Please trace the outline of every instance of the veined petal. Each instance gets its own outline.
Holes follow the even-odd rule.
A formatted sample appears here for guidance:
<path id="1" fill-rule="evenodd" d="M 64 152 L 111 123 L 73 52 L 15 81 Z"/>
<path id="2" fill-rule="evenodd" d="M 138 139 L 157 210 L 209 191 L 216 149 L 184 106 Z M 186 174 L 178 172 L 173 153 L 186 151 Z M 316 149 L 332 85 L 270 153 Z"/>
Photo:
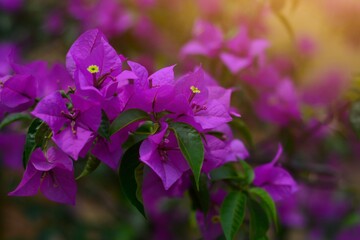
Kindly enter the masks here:
<path id="1" fill-rule="evenodd" d="M 75 201 L 77 189 L 73 171 L 71 171 L 59 168 L 55 168 L 46 174 L 41 183 L 40 189 L 43 194 L 49 199 L 56 202 L 61 203 L 75 205 Z"/>
<path id="2" fill-rule="evenodd" d="M 10 196 L 31 196 L 37 194 L 38 190 L 40 186 L 42 172 L 36 170 L 32 164 L 30 162 L 27 167 L 25 171 L 22 179 L 20 183 L 14 191 L 13 191 L 8 194 Z"/>
<path id="3" fill-rule="evenodd" d="M 77 160 L 80 153 L 87 144 L 90 140 L 91 142 L 93 138 L 93 133 L 90 131 L 83 128 L 79 127 L 76 128 L 76 134 L 73 133 L 70 127 L 68 127 L 61 131 L 60 133 L 56 134 L 52 138 L 59 148 L 63 150 L 63 151 L 75 160 Z"/>
<path id="4" fill-rule="evenodd" d="M 217 127 L 231 121 L 233 119 L 232 118 L 229 113 L 228 109 L 225 108 L 222 104 L 215 100 L 212 100 L 206 104 L 206 110 L 202 110 L 197 113 L 195 113 L 195 118 L 194 116 L 195 121 L 201 125 L 203 129 L 209 129 Z"/>
<path id="5" fill-rule="evenodd" d="M 16 75 L 4 81 L 1 93 L 1 97 L 0 102 L 4 105 L 9 108 L 15 108 L 20 107 L 19 111 L 20 110 L 24 110 L 32 105 L 37 95 L 37 83 L 34 77 L 30 75 Z"/>
<path id="6" fill-rule="evenodd" d="M 145 67 L 138 63 L 130 61 L 127 62 L 130 67 L 132 71 L 137 77 L 137 79 L 134 79 L 134 81 L 136 88 L 141 89 L 147 89 L 149 88 L 148 73 L 148 72 Z"/>
<path id="7" fill-rule="evenodd" d="M 45 172 L 50 170 L 54 168 L 55 166 L 54 162 L 50 161 L 47 160 L 44 154 L 41 149 L 42 148 L 36 148 L 32 153 L 30 157 L 29 162 L 34 166 L 37 171 L 43 171 Z"/>
<path id="8" fill-rule="evenodd" d="M 52 147 L 47 150 L 46 155 L 48 162 L 50 162 L 54 164 L 57 168 L 62 168 L 71 171 L 73 171 L 73 161 L 61 150 L 56 147 Z"/>
<path id="9" fill-rule="evenodd" d="M 86 128 L 86 127 L 90 129 L 95 132 L 97 131 L 100 125 L 101 121 L 101 109 L 100 104 L 94 101 L 90 100 L 85 97 L 75 94 L 70 97 L 72 97 L 72 101 L 76 109 L 80 110 L 80 113 L 77 119 L 76 118 L 77 123 L 85 125 L 82 127 Z"/>
<path id="10" fill-rule="evenodd" d="M 126 140 L 125 136 L 119 135 L 120 134 L 115 134 L 110 137 L 110 142 L 105 141 L 104 139 L 99 139 L 95 146 L 94 146 L 92 150 L 92 154 L 104 163 L 114 170 L 116 170 L 119 166 L 120 161 L 122 153 L 121 144 Z"/>
<path id="11" fill-rule="evenodd" d="M 48 124 L 49 126 L 55 133 L 59 131 L 64 124 L 69 121 L 62 114 L 62 112 L 67 113 L 68 113 L 68 111 L 64 100 L 59 92 L 56 92 L 52 94 L 47 96 L 40 101 L 32 113 L 35 117 L 39 118 Z"/>
<path id="12" fill-rule="evenodd" d="M 282 152 L 282 148 L 279 143 L 279 148 L 277 153 L 275 157 L 271 162 L 255 168 L 254 171 L 255 174 L 254 185 L 264 188 L 272 197 L 276 201 L 283 199 L 287 197 L 296 191 L 297 191 L 297 184 L 290 174 L 284 168 L 274 166 L 278 160 Z"/>
<path id="13" fill-rule="evenodd" d="M 230 152 L 228 155 L 226 160 L 229 161 L 233 161 L 237 159 L 241 159 L 243 160 L 249 157 L 249 153 L 242 141 L 238 140 L 239 139 L 235 139 L 230 142 Z"/>
<path id="14" fill-rule="evenodd" d="M 171 65 L 173 66 L 166 67 L 159 70 L 154 73 L 148 77 L 149 80 L 153 80 L 152 81 L 153 86 L 162 86 L 168 84 L 173 84 L 174 80 L 174 70 L 175 65 Z"/>
<path id="15" fill-rule="evenodd" d="M 116 77 L 119 83 L 119 86 L 123 86 L 128 84 L 128 80 L 131 79 L 137 79 L 138 77 L 134 72 L 127 70 L 122 71 L 117 77 L 116 75 Z"/>
<path id="16" fill-rule="evenodd" d="M 81 59 L 85 59 L 91 52 L 93 48 L 101 43 L 101 39 L 103 39 L 106 37 L 97 29 L 92 29 L 82 34 L 73 44 L 69 50 L 66 57 L 66 66 L 69 72 L 72 76 L 74 76 L 75 68 L 76 70 L 75 58 Z"/>
<path id="17" fill-rule="evenodd" d="M 146 139 L 141 145 L 140 150 L 140 160 L 150 167 L 161 179 L 163 183 L 165 190 L 167 190 L 179 179 L 180 179 L 184 172 L 190 168 L 179 149 L 172 149 L 166 150 L 167 157 L 160 156 L 160 151 L 164 151 L 161 149 L 159 149 L 159 145 L 154 142 L 150 139 Z M 173 144 L 169 144 L 170 147 Z"/>

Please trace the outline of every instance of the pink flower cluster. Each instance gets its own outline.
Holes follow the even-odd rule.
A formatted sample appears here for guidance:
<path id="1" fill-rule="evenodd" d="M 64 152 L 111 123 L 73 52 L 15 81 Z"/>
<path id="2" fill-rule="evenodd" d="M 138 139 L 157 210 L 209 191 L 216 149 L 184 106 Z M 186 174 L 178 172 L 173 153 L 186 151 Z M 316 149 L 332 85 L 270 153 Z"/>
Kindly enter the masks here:
<path id="1" fill-rule="evenodd" d="M 212 170 L 228 162 L 246 158 L 249 154 L 241 141 L 233 138 L 230 129 L 226 124 L 232 120 L 232 116 L 239 116 L 230 106 L 231 90 L 224 89 L 208 77 L 200 67 L 191 72 L 176 78 L 173 70 L 174 66 L 166 67 L 150 75 L 142 65 L 135 62 L 127 61 L 111 47 L 103 34 L 97 30 L 90 30 L 78 38 L 69 50 L 66 59 L 66 71 L 59 65 L 55 65 L 49 72 L 44 62 L 37 62 L 24 66 L 15 65 L 15 75 L 3 77 L 1 83 L 1 106 L 8 112 L 17 112 L 32 108 L 31 114 L 49 127 L 50 130 L 44 144 L 31 153 L 24 176 L 20 184 L 10 195 L 27 196 L 36 194 L 39 188 L 46 197 L 57 202 L 75 204 L 76 186 L 72 162 L 91 154 L 113 169 L 118 169 L 123 152 L 121 145 L 140 127 L 150 122 L 157 128 L 141 143 L 139 151 L 140 159 L 159 180 L 166 191 L 183 178 L 189 178 L 190 166 L 180 149 L 175 133 L 170 130 L 170 125 L 175 122 L 184 124 L 201 135 L 204 152 L 201 172 L 208 173 Z M 118 131 L 107 137 L 100 133 L 100 128 L 105 119 L 111 124 L 123 113 L 134 109 L 147 115 L 147 119 L 135 121 Z M 125 71 L 122 66 L 126 61 L 128 67 Z"/>

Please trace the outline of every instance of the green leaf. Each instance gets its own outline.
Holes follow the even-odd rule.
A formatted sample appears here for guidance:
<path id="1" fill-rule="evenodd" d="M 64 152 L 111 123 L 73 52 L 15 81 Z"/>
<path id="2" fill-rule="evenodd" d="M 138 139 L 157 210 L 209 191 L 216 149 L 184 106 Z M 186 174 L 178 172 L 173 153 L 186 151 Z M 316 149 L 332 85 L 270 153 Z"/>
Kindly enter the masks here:
<path id="1" fill-rule="evenodd" d="M 102 113 L 102 119 L 99 127 L 97 132 L 98 132 L 99 135 L 109 141 L 110 135 L 110 122 L 105 112 L 103 110 Z"/>
<path id="2" fill-rule="evenodd" d="M 37 131 L 39 127 L 43 122 L 43 121 L 37 118 L 35 118 L 32 122 L 29 128 L 26 136 L 26 140 L 23 153 L 23 164 L 24 168 L 26 168 L 29 158 L 31 154 L 34 150 L 36 148 L 36 144 L 35 137 Z"/>
<path id="3" fill-rule="evenodd" d="M 135 132 L 129 134 L 129 136 L 127 140 L 123 143 L 122 147 L 124 151 L 125 151 L 132 146 L 139 142 L 144 140 L 150 135 L 151 135 L 155 134 L 159 127 L 159 125 L 158 123 L 154 123 L 151 121 L 147 121 L 139 127 Z"/>
<path id="4" fill-rule="evenodd" d="M 360 101 L 356 101 L 358 102 L 354 102 L 351 107 L 349 117 L 350 122 L 355 132 L 359 139 L 360 137 Z"/>
<path id="5" fill-rule="evenodd" d="M 232 129 L 236 130 L 246 142 L 248 145 L 248 146 L 252 148 L 254 145 L 251 133 L 248 127 L 243 120 L 236 118 L 231 122 L 230 123 L 230 127 L 231 125 Z"/>
<path id="6" fill-rule="evenodd" d="M 267 239 L 267 235 L 266 234 L 270 226 L 269 223 L 266 211 L 265 211 L 257 201 L 251 199 L 247 202 L 249 203 L 249 207 L 248 207 L 250 215 L 250 240 L 254 240 Z"/>
<path id="7" fill-rule="evenodd" d="M 1 129 L 10 124 L 16 121 L 23 120 L 31 120 L 32 118 L 29 114 L 21 113 L 17 113 L 13 114 L 10 114 L 5 117 L 1 122 L 0 125 L 0 129 Z"/>
<path id="8" fill-rule="evenodd" d="M 240 177 L 235 169 L 234 170 L 233 164 L 226 164 L 222 166 L 211 171 L 210 173 L 211 179 L 212 181 L 216 181 L 230 179 L 236 180 L 240 179 Z"/>
<path id="9" fill-rule="evenodd" d="M 164 117 L 169 114 L 173 113 L 174 112 L 166 111 L 167 110 L 156 113 L 156 119 L 160 119 Z"/>
<path id="10" fill-rule="evenodd" d="M 139 127 L 134 133 L 134 134 L 143 135 L 141 134 L 148 135 L 152 135 L 156 133 L 159 128 L 159 124 L 151 121 L 146 121 L 140 126 Z"/>
<path id="11" fill-rule="evenodd" d="M 195 129 L 191 126 L 185 123 L 177 122 L 173 122 L 169 124 L 170 128 L 175 134 L 178 144 L 183 155 L 189 164 L 192 171 L 194 175 L 196 187 L 199 189 L 199 184 L 200 174 L 202 166 L 204 159 L 204 148 L 200 133 Z"/>
<path id="12" fill-rule="evenodd" d="M 251 188 L 249 191 L 251 198 L 258 201 L 262 207 L 266 212 L 269 218 L 270 221 L 271 219 L 274 223 L 277 230 L 278 230 L 278 219 L 276 206 L 273 200 L 269 194 L 264 189 L 260 188 Z"/>
<path id="13" fill-rule="evenodd" d="M 137 185 L 136 193 L 137 199 L 142 199 L 142 187 L 144 176 L 144 164 L 140 164 L 136 167 L 135 172 L 135 178 Z"/>
<path id="14" fill-rule="evenodd" d="M 112 135 L 130 124 L 140 120 L 149 120 L 150 118 L 150 116 L 145 112 L 141 110 L 137 109 L 131 109 L 127 110 L 118 115 L 118 117 L 114 120 L 110 126 L 110 135 Z"/>
<path id="15" fill-rule="evenodd" d="M 213 181 L 228 180 L 232 180 L 241 185 L 239 186 L 245 187 L 250 186 L 253 181 L 255 176 L 252 167 L 243 160 L 242 159 L 239 163 L 241 167 L 240 169 L 236 169 L 232 163 L 224 165 L 223 166 L 213 170 L 210 172 L 211 180 Z"/>
<path id="16" fill-rule="evenodd" d="M 137 169 L 140 164 L 139 158 L 140 158 L 139 154 L 139 150 L 141 143 L 141 141 L 128 149 L 124 154 L 122 158 L 120 167 L 119 172 L 120 182 L 125 194 L 132 205 L 136 207 L 143 216 L 146 217 L 143 205 L 142 200 L 139 200 L 138 195 L 138 182 L 139 178 L 138 171 L 136 174 Z"/>
<path id="17" fill-rule="evenodd" d="M 246 161 L 242 160 L 240 161 L 239 161 L 242 167 L 243 172 L 243 176 L 241 176 L 245 179 L 245 183 L 248 185 L 250 185 L 253 181 L 255 177 L 255 176 L 254 172 L 252 168 L 249 164 L 248 165 Z"/>
<path id="18" fill-rule="evenodd" d="M 42 122 L 38 127 L 36 130 L 35 137 L 35 141 L 36 147 L 40 147 L 43 149 L 45 149 L 48 141 L 52 135 L 52 131 L 48 125 L 44 122 Z"/>
<path id="19" fill-rule="evenodd" d="M 193 184 L 189 191 L 192 200 L 193 206 L 195 209 L 199 209 L 200 210 L 204 213 L 206 214 L 208 212 L 210 205 L 210 196 L 208 184 L 208 179 L 207 175 L 203 174 L 202 174 L 200 178 L 199 185 L 199 190 L 196 189 Z"/>
<path id="20" fill-rule="evenodd" d="M 37 147 L 41 147 L 42 149 L 46 149 L 48 140 L 51 138 L 52 132 L 52 131 L 46 123 L 41 120 L 36 118 L 37 119 L 34 119 L 29 128 L 26 136 L 26 140 L 23 155 L 23 165 L 25 169 L 31 154 Z"/>
<path id="21" fill-rule="evenodd" d="M 243 192 L 237 191 L 239 192 L 230 192 L 225 199 L 222 204 L 220 211 L 220 217 L 221 225 L 227 240 L 232 240 L 239 229 L 243 221 L 245 216 L 246 208 L 247 196 Z"/>
<path id="22" fill-rule="evenodd" d="M 100 160 L 96 158 L 96 157 L 91 154 L 89 154 L 84 168 L 80 174 L 76 179 L 77 180 L 84 177 L 88 175 L 97 169 L 100 164 Z"/>

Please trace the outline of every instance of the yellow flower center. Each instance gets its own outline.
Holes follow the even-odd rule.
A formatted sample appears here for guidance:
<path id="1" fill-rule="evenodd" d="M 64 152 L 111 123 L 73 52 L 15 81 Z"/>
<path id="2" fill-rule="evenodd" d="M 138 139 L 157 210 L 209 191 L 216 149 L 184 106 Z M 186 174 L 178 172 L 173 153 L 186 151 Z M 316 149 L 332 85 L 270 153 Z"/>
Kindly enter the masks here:
<path id="1" fill-rule="evenodd" d="M 197 87 L 193 86 L 190 87 L 190 88 L 193 93 L 196 94 L 200 93 L 201 92 Z"/>
<path id="2" fill-rule="evenodd" d="M 99 67 L 96 65 L 92 65 L 88 66 L 87 70 L 92 74 L 100 72 L 99 71 Z"/>

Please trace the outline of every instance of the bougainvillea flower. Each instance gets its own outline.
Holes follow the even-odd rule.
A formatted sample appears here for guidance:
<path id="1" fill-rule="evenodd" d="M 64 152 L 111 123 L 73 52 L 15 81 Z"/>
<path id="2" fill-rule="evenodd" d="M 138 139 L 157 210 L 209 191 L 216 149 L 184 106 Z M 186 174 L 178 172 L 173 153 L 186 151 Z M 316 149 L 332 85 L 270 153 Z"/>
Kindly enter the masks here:
<path id="1" fill-rule="evenodd" d="M 68 127 L 63 130 L 57 134 L 54 135 L 52 139 L 60 149 L 61 149 L 75 160 L 77 160 L 79 156 L 84 157 L 86 154 L 87 150 L 89 150 L 91 146 L 92 140 L 93 140 L 95 136 L 93 132 L 88 130 L 81 127 L 77 127 L 75 132 L 69 127 Z"/>
<path id="2" fill-rule="evenodd" d="M 33 76 L 37 83 L 38 88 L 37 89 L 37 97 L 40 98 L 52 93 L 57 90 L 68 90 L 69 87 L 73 87 L 75 85 L 73 80 L 67 71 L 64 65 L 59 63 L 55 63 L 49 70 L 47 62 L 43 61 L 35 61 L 25 64 L 19 64 L 13 61 L 11 64 L 12 68 L 16 74 L 23 75 L 29 75 Z"/>
<path id="3" fill-rule="evenodd" d="M 130 67 L 132 71 L 137 77 L 134 81 L 135 89 L 139 90 L 142 89 L 147 89 L 155 87 L 159 87 L 164 85 L 173 84 L 174 80 L 174 73 L 173 69 L 175 65 L 163 68 L 154 73 L 149 76 L 149 74 L 146 68 L 140 64 L 135 62 L 129 61 L 127 62 Z"/>
<path id="4" fill-rule="evenodd" d="M 146 69 L 141 65 L 133 62 L 129 62 L 131 69 L 139 78 L 134 80 L 134 93 L 130 98 L 127 104 L 126 108 L 138 108 L 150 113 L 157 113 L 163 111 L 167 111 L 171 113 L 168 117 L 191 124 L 198 130 L 209 129 L 216 127 L 232 120 L 231 116 L 230 101 L 232 90 L 227 90 L 214 84 L 207 86 L 208 79 L 205 79 L 204 72 L 201 68 L 196 69 L 193 73 L 188 74 L 175 81 L 174 80 L 173 66 L 164 68 L 156 72 L 149 77 Z M 199 128 L 193 125 L 201 126 Z"/>
<path id="5" fill-rule="evenodd" d="M 259 116 L 263 119 L 270 122 L 278 124 L 282 126 L 286 125 L 292 120 L 296 120 L 300 119 L 300 100 L 296 91 L 295 87 L 293 83 L 290 79 L 285 79 L 278 84 L 275 88 L 273 92 L 266 93 L 262 94 L 260 98 L 256 104 L 256 111 Z"/>
<path id="6" fill-rule="evenodd" d="M 12 112 L 15 111 L 21 111 L 25 110 L 30 107 L 34 104 L 37 93 L 37 83 L 33 76 L 29 75 L 16 75 L 12 76 L 7 76 L 0 78 L 0 104 L 4 106 L 7 110 Z"/>
<path id="7" fill-rule="evenodd" d="M 306 103 L 312 106 L 317 107 L 326 107 L 338 100 L 341 95 L 347 88 L 347 83 L 345 74 L 337 70 L 331 70 L 331 71 L 324 73 L 319 77 L 311 81 L 312 84 L 304 87 L 302 90 L 302 100 Z M 331 88 L 327 86 L 332 86 Z"/>
<path id="8" fill-rule="evenodd" d="M 63 90 L 66 91 L 70 88 L 74 88 L 75 86 L 74 80 L 71 77 L 66 68 L 63 64 L 59 63 L 55 63 L 51 68 L 48 75 L 48 79 L 46 83 L 48 90 L 44 91 L 46 95 L 50 94 L 55 91 L 59 90 Z M 51 82 L 53 84 L 48 84 Z"/>
<path id="9" fill-rule="evenodd" d="M 244 145 L 240 140 L 234 139 L 230 141 L 223 140 L 211 135 L 206 134 L 205 154 L 204 161 L 202 169 L 202 172 L 208 173 L 212 170 L 221 166 L 229 162 L 234 162 L 239 160 L 243 160 L 248 157 L 248 153 Z"/>
<path id="10" fill-rule="evenodd" d="M 164 85 L 164 86 L 148 89 L 141 91 L 136 91 L 130 98 L 127 104 L 126 108 L 130 109 L 132 108 L 136 108 L 140 109 L 149 113 L 156 118 L 158 112 L 159 113 L 163 111 L 167 111 L 172 112 L 171 116 L 174 116 L 174 118 L 179 115 L 184 113 L 188 113 L 190 110 L 186 101 L 182 101 L 183 99 L 175 95 L 175 91 L 173 86 L 169 85 Z M 168 115 L 165 117 L 169 117 Z"/>
<path id="11" fill-rule="evenodd" d="M 75 205 L 75 200 L 77 188 L 74 176 L 72 161 L 67 155 L 60 150 L 54 147 L 52 147 L 44 154 L 39 147 L 31 154 L 29 161 L 22 180 L 16 189 L 8 194 L 11 196 L 31 196 L 37 194 L 39 188 L 46 198 L 56 202 Z"/>
<path id="12" fill-rule="evenodd" d="M 192 73 L 188 74 L 176 81 L 175 89 L 177 93 L 183 95 L 188 102 L 192 110 L 194 119 L 204 129 L 209 129 L 217 127 L 232 120 L 230 113 L 229 104 L 230 100 L 231 90 L 226 90 L 219 87 L 207 87 L 205 80 L 203 68 L 198 68 Z"/>
<path id="13" fill-rule="evenodd" d="M 82 34 L 73 44 L 67 54 L 66 59 L 66 66 L 70 74 L 75 80 L 76 85 L 79 89 L 88 86 L 92 86 L 98 89 L 107 84 L 103 83 L 107 80 L 111 80 L 121 72 L 121 60 L 118 54 L 108 42 L 105 36 L 97 29 L 93 29 Z"/>
<path id="14" fill-rule="evenodd" d="M 251 68 L 250 71 L 243 72 L 241 75 L 241 79 L 245 81 L 247 83 L 254 87 L 256 87 L 257 90 L 261 92 L 266 91 L 271 91 L 272 88 L 279 83 L 282 79 L 278 70 L 278 69 L 271 65 L 265 65 L 255 71 Z"/>
<path id="15" fill-rule="evenodd" d="M 226 44 L 227 51 L 221 53 L 220 58 L 223 62 L 234 75 L 251 64 L 252 64 L 255 58 L 262 57 L 264 56 L 264 52 L 268 45 L 267 40 L 263 39 L 250 39 L 248 34 L 248 30 L 245 26 L 241 26 L 239 31 L 237 35 L 231 39 L 230 38 Z"/>
<path id="16" fill-rule="evenodd" d="M 65 116 L 64 118 L 64 113 L 65 113 L 69 112 L 66 106 L 66 102 L 63 98 L 59 92 L 56 92 L 52 94 L 47 96 L 40 101 L 32 113 L 34 116 L 39 118 L 46 122 L 48 126 L 52 129 L 54 133 L 58 132 L 68 120 Z"/>
<path id="17" fill-rule="evenodd" d="M 79 89 L 91 86 L 99 90 L 111 83 L 116 82 L 116 75 L 121 71 L 121 65 L 120 58 L 117 56 L 115 50 L 113 53 L 112 60 L 115 56 L 120 62 L 117 64 L 109 63 L 109 59 L 103 54 L 106 54 L 102 46 L 97 46 L 99 47 L 94 48 L 91 54 L 87 58 L 83 59 L 79 59 L 75 58 L 77 70 L 75 73 L 75 81 Z"/>
<path id="18" fill-rule="evenodd" d="M 261 63 L 263 63 L 265 58 L 265 50 L 269 45 L 267 40 L 263 39 L 251 39 L 248 33 L 247 27 L 241 26 L 237 35 L 226 41 L 223 39 L 223 35 L 221 29 L 210 23 L 199 19 L 194 25 L 193 32 L 193 40 L 184 45 L 181 51 L 181 56 L 192 55 L 203 55 L 209 57 L 219 57 L 228 69 L 235 75 L 245 68 L 250 66 L 256 60 Z"/>
<path id="19" fill-rule="evenodd" d="M 173 69 L 175 65 L 163 68 L 148 76 L 148 72 L 144 66 L 134 62 L 128 61 L 128 63 L 131 68 L 133 73 L 137 76 L 134 80 L 134 84 L 129 85 L 133 87 L 132 93 L 126 105 L 126 109 L 137 108 L 147 112 L 154 116 L 158 113 L 164 111 L 172 112 L 174 118 L 179 115 L 189 113 L 190 110 L 186 99 L 176 94 L 174 82 L 174 73 Z"/>
<path id="20" fill-rule="evenodd" d="M 259 166 L 254 169 L 255 177 L 253 184 L 260 187 L 265 189 L 271 196 L 275 202 L 279 200 L 284 199 L 292 194 L 297 191 L 297 184 L 290 174 L 283 168 L 276 165 L 281 155 L 283 150 L 280 144 L 278 151 L 274 159 L 269 163 Z"/>
<path id="21" fill-rule="evenodd" d="M 124 86 L 119 86 L 117 82 L 113 82 L 115 83 L 110 84 L 103 88 L 99 91 L 92 87 L 86 87 L 82 89 L 77 89 L 76 93 L 86 98 L 98 103 L 105 112 L 109 120 L 113 120 L 122 112 L 128 101 L 132 93 L 132 89 L 128 85 Z"/>
<path id="22" fill-rule="evenodd" d="M 204 164 L 203 162 L 202 172 L 208 173 L 212 170 L 221 166 L 227 163 L 246 159 L 249 155 L 247 150 L 242 141 L 233 138 L 232 132 L 230 128 L 227 124 L 224 124 L 219 127 L 212 129 L 204 135 L 205 137 L 204 145 L 205 149 Z"/>
<path id="23" fill-rule="evenodd" d="M 234 159 L 238 159 L 243 160 L 249 157 L 249 153 L 246 148 L 243 142 L 238 139 L 234 139 L 228 142 L 230 149 L 229 153 L 228 153 L 226 158 L 226 162 L 234 161 Z"/>
<path id="24" fill-rule="evenodd" d="M 119 166 L 122 153 L 122 147 L 121 149 L 122 144 L 126 141 L 129 135 L 130 130 L 134 127 L 132 126 L 128 126 L 117 133 L 112 135 L 109 139 L 110 140 L 107 140 L 98 136 L 97 142 L 96 143 L 93 147 L 91 151 L 91 153 L 95 156 L 101 161 L 111 168 L 115 170 L 117 170 Z"/>
<path id="25" fill-rule="evenodd" d="M 221 49 L 223 44 L 223 35 L 221 29 L 210 23 L 203 20 L 199 20 L 195 22 L 193 30 L 193 40 L 184 45 L 181 51 L 181 55 L 185 56 L 188 55 L 204 55 L 210 57 L 216 57 Z"/>
<path id="26" fill-rule="evenodd" d="M 98 130 L 101 120 L 101 110 L 98 103 L 84 98 L 81 96 L 75 94 L 71 95 L 71 102 L 73 106 L 69 111 L 66 105 L 66 101 L 58 91 L 42 99 L 38 104 L 32 113 L 34 116 L 39 118 L 46 122 L 52 130 L 54 134 L 53 139 L 60 148 L 66 153 L 70 155 L 73 159 L 77 160 L 78 156 L 81 151 L 93 137 L 95 132 Z"/>
<path id="27" fill-rule="evenodd" d="M 46 61 L 37 60 L 26 64 L 21 64 L 14 62 L 11 63 L 12 68 L 15 74 L 18 75 L 32 75 L 37 83 L 36 85 L 37 87 L 37 97 L 42 97 L 49 93 L 51 93 L 51 88 L 53 87 L 48 87 L 56 84 L 55 83 L 48 75 L 49 75 L 48 65 Z M 50 91 L 47 91 L 48 88 L 50 88 Z"/>
<path id="28" fill-rule="evenodd" d="M 205 154 L 202 169 L 203 172 L 208 173 L 212 170 L 224 164 L 226 159 L 226 155 L 228 154 L 230 150 L 228 145 L 222 140 L 215 136 L 210 135 L 206 135 Z M 237 159 L 233 159 L 234 162 Z"/>
<path id="29" fill-rule="evenodd" d="M 168 134 L 168 125 L 165 123 L 161 123 L 161 130 L 157 133 L 149 137 L 142 143 L 139 151 L 140 155 L 140 160 L 150 167 L 161 179 L 163 183 L 165 190 L 168 190 L 189 168 L 188 164 L 181 152 L 177 144 L 177 141 L 173 133 Z"/>

